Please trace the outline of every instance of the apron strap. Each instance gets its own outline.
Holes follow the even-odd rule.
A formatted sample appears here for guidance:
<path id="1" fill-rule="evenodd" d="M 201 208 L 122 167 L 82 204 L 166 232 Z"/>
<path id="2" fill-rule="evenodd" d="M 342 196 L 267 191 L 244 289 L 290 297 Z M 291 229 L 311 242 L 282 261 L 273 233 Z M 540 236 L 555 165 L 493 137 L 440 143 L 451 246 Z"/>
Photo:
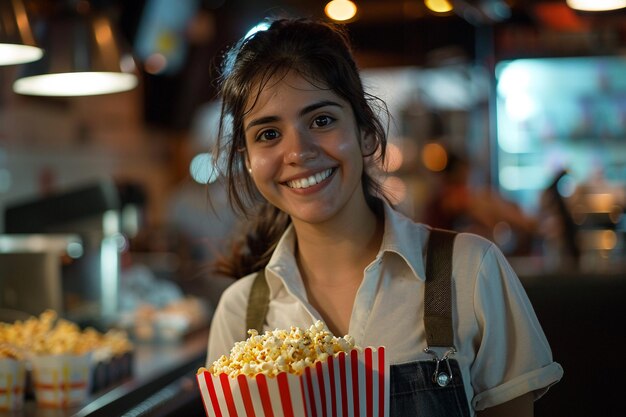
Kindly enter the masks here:
<path id="1" fill-rule="evenodd" d="M 454 343 L 452 322 L 451 281 L 453 244 L 456 236 L 456 232 L 433 228 L 430 233 L 426 258 L 426 277 L 424 307 L 424 323 L 428 347 L 438 346 L 443 347 L 453 347 Z"/>
<path id="2" fill-rule="evenodd" d="M 247 330 L 254 329 L 261 333 L 263 332 L 263 328 L 269 304 L 269 287 L 265 278 L 265 270 L 263 267 L 256 275 L 254 279 L 249 296 L 246 314 L 246 327 L 243 341 L 248 338 Z"/>

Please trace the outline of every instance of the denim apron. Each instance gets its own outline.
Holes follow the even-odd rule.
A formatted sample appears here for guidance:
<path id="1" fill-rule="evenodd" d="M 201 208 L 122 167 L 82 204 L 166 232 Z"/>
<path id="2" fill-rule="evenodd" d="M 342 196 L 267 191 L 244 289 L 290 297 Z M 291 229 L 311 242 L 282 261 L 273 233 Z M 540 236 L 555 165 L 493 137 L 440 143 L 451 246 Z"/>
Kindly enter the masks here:
<path id="1" fill-rule="evenodd" d="M 455 233 L 434 228 L 429 237 L 426 260 L 426 279 L 424 303 L 424 324 L 427 342 L 427 346 L 424 350 L 433 356 L 432 360 L 418 361 L 390 366 L 390 417 L 469 417 L 470 413 L 459 364 L 452 357 L 454 353 L 451 307 L 451 281 L 452 255 Z M 246 315 L 246 329 L 262 330 L 269 303 L 269 291 L 263 268 L 256 276 L 250 293 Z M 447 352 L 439 357 L 429 348 L 442 346 Z"/>
<path id="2" fill-rule="evenodd" d="M 448 384 L 442 387 L 433 381 L 436 365 L 435 361 L 419 361 L 390 366 L 390 417 L 407 417 L 411 416 L 428 417 L 469 417 L 470 413 L 459 366 L 455 360 L 448 359 L 452 373 L 452 378 Z"/>

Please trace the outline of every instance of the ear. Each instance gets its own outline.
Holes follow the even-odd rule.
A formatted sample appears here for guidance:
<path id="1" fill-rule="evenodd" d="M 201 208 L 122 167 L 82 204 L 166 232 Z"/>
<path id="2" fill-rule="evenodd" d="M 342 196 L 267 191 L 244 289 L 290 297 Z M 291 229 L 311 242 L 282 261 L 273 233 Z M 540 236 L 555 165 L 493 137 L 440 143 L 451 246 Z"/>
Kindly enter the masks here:
<path id="1" fill-rule="evenodd" d="M 373 155 L 376 150 L 376 145 L 377 143 L 376 138 L 373 134 L 367 133 L 362 133 L 361 138 L 360 145 L 362 154 L 365 158 Z"/>

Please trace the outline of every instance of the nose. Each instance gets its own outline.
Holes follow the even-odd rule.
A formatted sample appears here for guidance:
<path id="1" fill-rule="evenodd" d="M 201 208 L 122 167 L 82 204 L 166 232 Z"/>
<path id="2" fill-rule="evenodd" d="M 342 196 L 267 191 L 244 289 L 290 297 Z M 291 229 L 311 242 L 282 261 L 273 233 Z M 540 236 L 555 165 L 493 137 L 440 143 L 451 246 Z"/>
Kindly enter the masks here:
<path id="1" fill-rule="evenodd" d="M 310 135 L 297 129 L 294 129 L 283 142 L 286 147 L 284 157 L 286 164 L 299 164 L 308 160 L 314 159 L 318 156 L 319 152 L 318 146 L 314 138 Z"/>

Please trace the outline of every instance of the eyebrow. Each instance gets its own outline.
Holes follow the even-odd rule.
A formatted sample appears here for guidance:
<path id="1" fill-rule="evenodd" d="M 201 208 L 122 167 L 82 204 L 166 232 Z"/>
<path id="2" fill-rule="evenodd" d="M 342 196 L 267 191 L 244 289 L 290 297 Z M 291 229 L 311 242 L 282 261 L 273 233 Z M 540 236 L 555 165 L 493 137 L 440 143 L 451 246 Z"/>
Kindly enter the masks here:
<path id="1" fill-rule="evenodd" d="M 305 107 L 299 112 L 299 116 L 301 117 L 318 109 L 323 107 L 330 106 L 335 106 L 340 108 L 344 107 L 339 103 L 334 101 L 328 100 L 324 100 L 317 102 L 313 103 Z M 281 118 L 277 116 L 266 116 L 253 120 L 245 127 L 245 131 L 246 131 L 255 126 L 261 125 L 278 121 Z"/>

